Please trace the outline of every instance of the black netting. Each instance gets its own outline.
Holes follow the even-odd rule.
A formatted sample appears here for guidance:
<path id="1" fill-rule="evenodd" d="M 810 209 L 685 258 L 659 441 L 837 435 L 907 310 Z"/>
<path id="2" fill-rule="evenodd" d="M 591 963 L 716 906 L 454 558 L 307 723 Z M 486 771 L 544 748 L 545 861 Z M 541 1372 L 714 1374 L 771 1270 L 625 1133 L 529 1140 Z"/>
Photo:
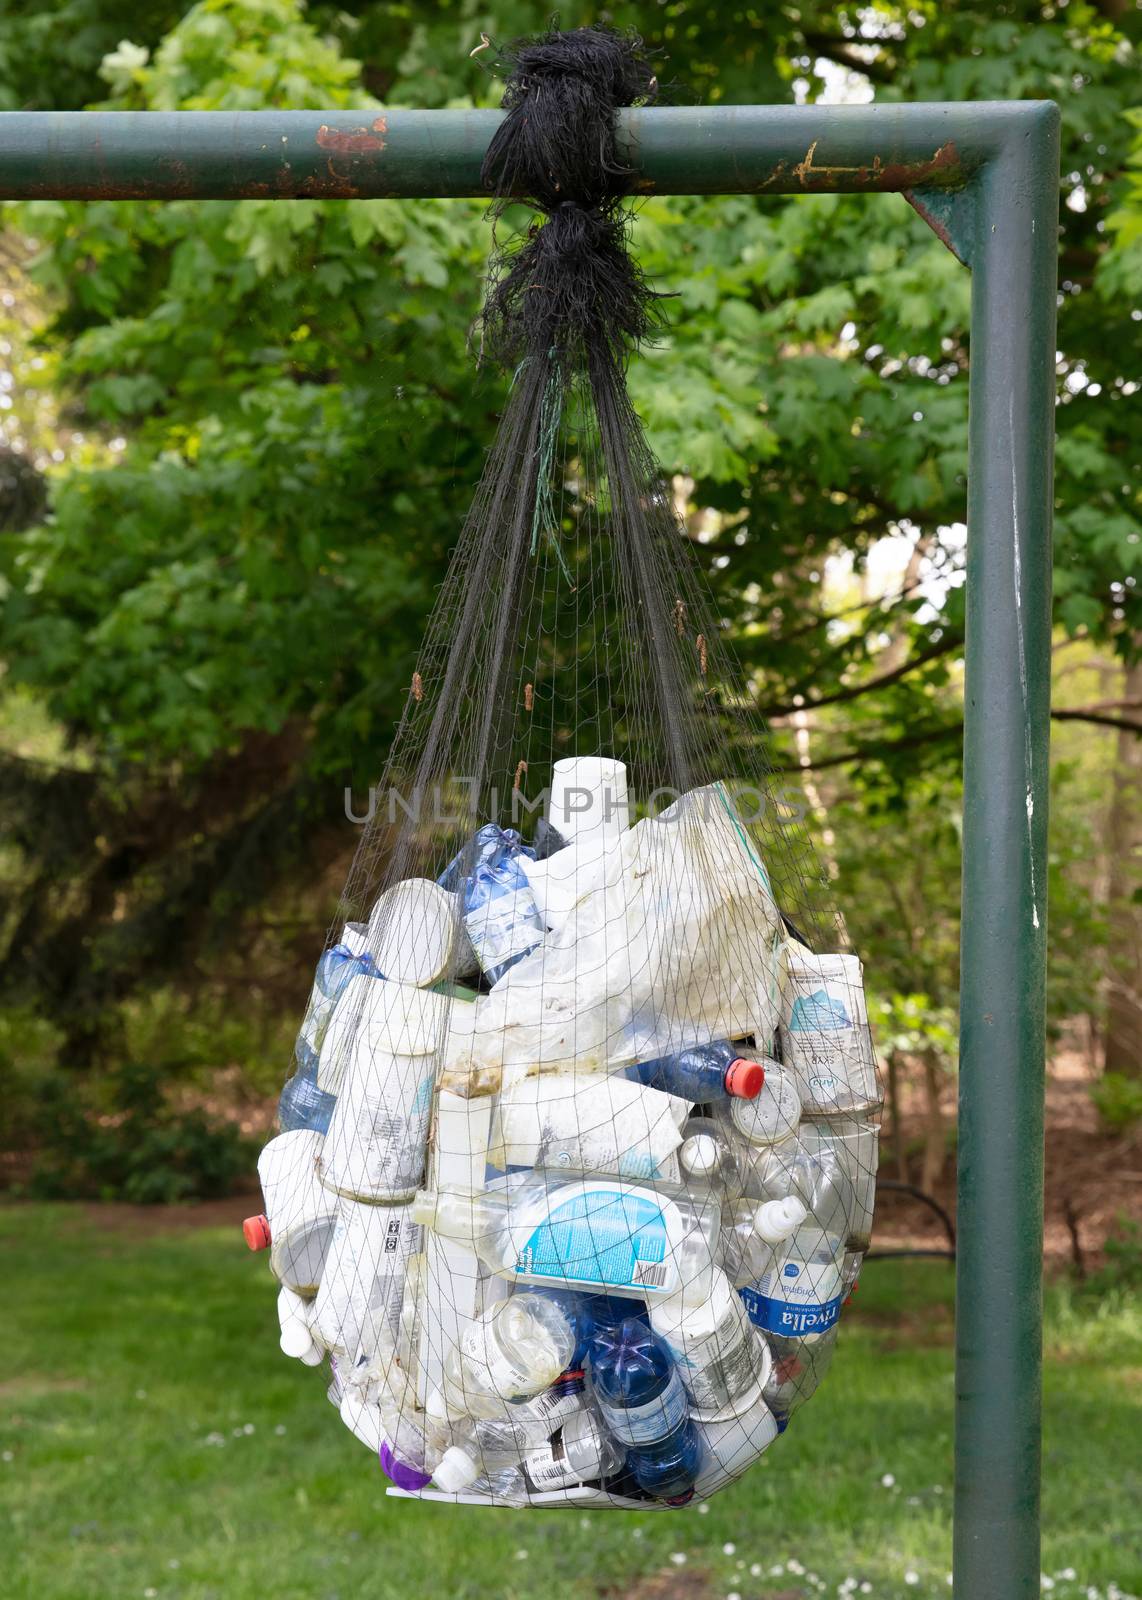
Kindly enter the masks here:
<path id="1" fill-rule="evenodd" d="M 730 654 L 669 483 L 651 454 L 624 384 L 627 360 L 662 320 L 663 304 L 626 252 L 630 174 L 615 149 L 614 109 L 652 97 L 653 75 L 638 42 L 602 29 L 526 41 L 508 53 L 507 114 L 485 161 L 496 216 L 521 195 L 540 217 L 498 255 L 482 320 L 482 355 L 508 365 L 511 393 L 425 638 L 389 763 L 321 961 L 274 1138 L 260 1161 L 267 1217 L 249 1225 L 281 1282 L 283 1349 L 315 1365 L 329 1356 L 340 1413 L 403 1491 L 505 1504 L 683 1503 L 722 1488 L 757 1458 L 823 1377 L 870 1232 L 877 1154 L 877 1086 L 860 974 L 799 808 L 771 773 L 754 690 Z"/>

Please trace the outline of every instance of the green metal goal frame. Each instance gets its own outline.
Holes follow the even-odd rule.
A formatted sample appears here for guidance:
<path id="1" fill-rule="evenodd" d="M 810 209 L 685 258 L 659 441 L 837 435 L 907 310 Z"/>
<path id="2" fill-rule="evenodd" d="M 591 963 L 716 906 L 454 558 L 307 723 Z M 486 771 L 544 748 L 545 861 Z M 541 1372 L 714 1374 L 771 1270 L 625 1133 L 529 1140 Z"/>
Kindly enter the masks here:
<path id="1" fill-rule="evenodd" d="M 1051 102 L 804 107 L 655 108 L 620 114 L 620 135 L 644 192 L 781 194 L 891 191 L 903 194 L 972 273 L 964 779 L 956 1328 L 954 1591 L 959 1600 L 1028 1600 L 1039 1594 L 1042 1182 L 1052 499 L 1059 113 Z M 477 196 L 480 164 L 500 112 L 387 110 L 380 112 L 7 113 L 0 116 L 0 198 L 316 198 Z"/>

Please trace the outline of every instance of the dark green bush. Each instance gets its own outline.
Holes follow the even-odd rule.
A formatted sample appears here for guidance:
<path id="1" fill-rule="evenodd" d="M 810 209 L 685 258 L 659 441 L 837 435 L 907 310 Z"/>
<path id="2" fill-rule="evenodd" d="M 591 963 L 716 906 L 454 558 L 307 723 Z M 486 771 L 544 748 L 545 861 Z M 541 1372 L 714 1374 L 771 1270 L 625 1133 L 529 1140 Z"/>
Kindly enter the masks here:
<path id="1" fill-rule="evenodd" d="M 160 1080 L 150 1068 L 131 1062 L 100 1083 L 98 1095 L 56 1073 L 41 1085 L 38 1125 L 39 1147 L 28 1183 L 29 1192 L 40 1198 L 99 1198 L 151 1204 L 221 1196 L 231 1191 L 239 1177 L 252 1171 L 253 1147 L 232 1124 L 210 1118 L 199 1109 L 177 1110 L 166 1104 Z"/>

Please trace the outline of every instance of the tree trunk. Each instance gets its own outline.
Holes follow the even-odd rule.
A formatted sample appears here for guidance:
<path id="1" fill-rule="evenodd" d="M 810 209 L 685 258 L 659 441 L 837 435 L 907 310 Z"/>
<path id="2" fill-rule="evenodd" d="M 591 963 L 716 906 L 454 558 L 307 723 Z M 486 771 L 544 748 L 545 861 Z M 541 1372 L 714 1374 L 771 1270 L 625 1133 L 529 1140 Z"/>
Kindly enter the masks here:
<path id="1" fill-rule="evenodd" d="M 1142 856 L 1142 736 L 1125 729 L 1118 733 L 1113 789 L 1107 829 L 1110 863 L 1108 902 L 1108 997 L 1104 1069 L 1134 1077 L 1142 1076 L 1142 906 L 1136 897 L 1139 891 L 1139 861 Z M 1123 700 L 1142 699 L 1142 659 L 1126 672 Z"/>

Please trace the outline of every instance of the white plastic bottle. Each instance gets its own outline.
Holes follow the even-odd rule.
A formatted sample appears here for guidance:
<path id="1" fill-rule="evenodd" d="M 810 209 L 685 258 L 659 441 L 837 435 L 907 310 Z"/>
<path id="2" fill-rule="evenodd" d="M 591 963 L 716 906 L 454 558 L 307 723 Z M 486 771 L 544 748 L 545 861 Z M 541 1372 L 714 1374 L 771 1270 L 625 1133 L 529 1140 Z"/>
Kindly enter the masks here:
<path id="1" fill-rule="evenodd" d="M 853 1116 L 805 1119 L 800 1128 L 800 1143 L 807 1155 L 819 1162 L 822 1174 L 836 1172 L 832 1187 L 842 1191 L 846 1208 L 845 1229 L 849 1249 L 865 1252 L 870 1245 L 879 1151 L 879 1129 L 865 1118 Z"/>
<path id="2" fill-rule="evenodd" d="M 451 1002 L 446 996 L 409 985 L 368 977 L 354 977 L 345 989 L 322 1050 L 344 1063 L 344 1075 L 322 1149 L 320 1175 L 323 1185 L 349 1198 L 391 1205 L 409 1199 L 423 1181 L 427 1140 L 437 1068 L 437 1047 L 442 1041 Z"/>
<path id="3" fill-rule="evenodd" d="M 710 1270 L 718 1235 L 719 1207 L 712 1199 L 701 1200 L 676 1187 L 603 1178 L 557 1178 L 549 1172 L 537 1172 L 506 1193 L 420 1192 L 411 1207 L 413 1219 L 466 1244 L 491 1271 L 522 1283 L 631 1296 L 649 1301 L 669 1297 Z"/>
<path id="4" fill-rule="evenodd" d="M 769 1362 L 765 1339 L 751 1323 L 743 1303 L 723 1271 L 714 1268 L 702 1292 L 688 1295 L 685 1291 L 667 1300 L 655 1302 L 650 1309 L 651 1327 L 668 1346 L 695 1412 L 712 1416 L 742 1407 L 756 1400 L 768 1374 Z"/>
<path id="5" fill-rule="evenodd" d="M 341 1198 L 315 1305 L 315 1327 L 326 1348 L 354 1362 L 360 1353 L 369 1362 L 377 1355 L 383 1329 L 394 1336 L 398 1328 L 408 1263 L 422 1248 L 422 1230 L 411 1218 L 409 1207 L 368 1205 Z"/>
<path id="6" fill-rule="evenodd" d="M 782 1200 L 766 1201 L 759 1205 L 747 1200 L 740 1201 L 731 1209 L 727 1226 L 723 1226 L 720 1249 L 721 1263 L 734 1286 L 738 1288 L 757 1283 L 771 1264 L 774 1247 L 779 1245 L 804 1223 L 808 1214 L 805 1205 L 794 1196 Z"/>

